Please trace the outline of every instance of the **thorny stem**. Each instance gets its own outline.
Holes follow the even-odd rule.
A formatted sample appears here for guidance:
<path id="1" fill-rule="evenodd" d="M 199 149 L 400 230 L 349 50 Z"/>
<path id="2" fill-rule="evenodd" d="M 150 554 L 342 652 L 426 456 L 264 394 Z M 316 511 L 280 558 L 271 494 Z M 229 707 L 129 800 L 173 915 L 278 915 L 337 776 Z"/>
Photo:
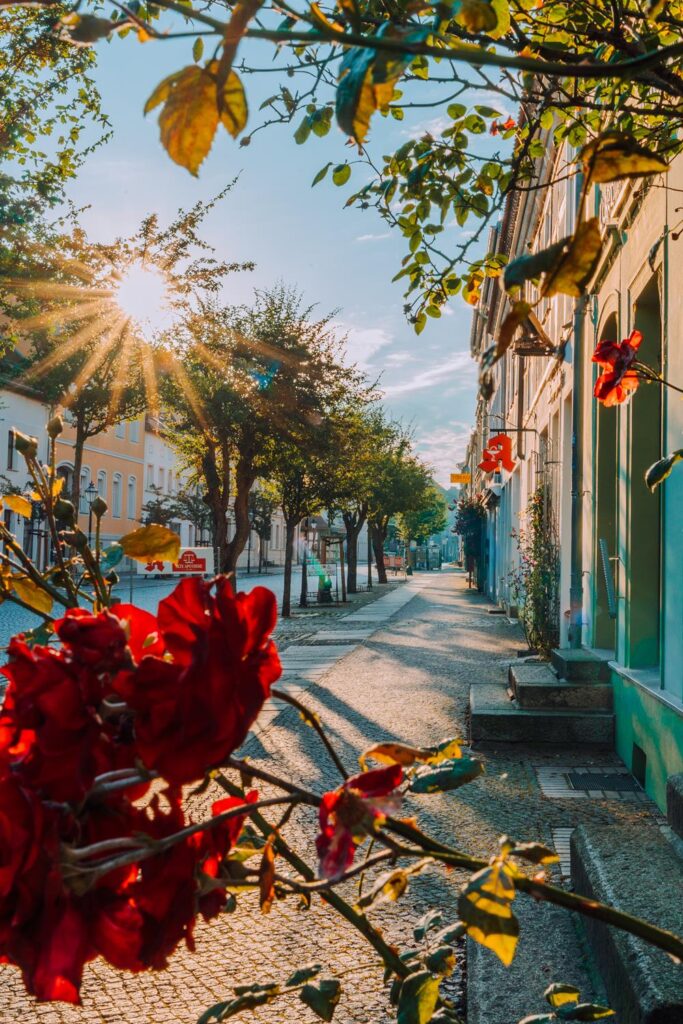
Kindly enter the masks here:
<path id="1" fill-rule="evenodd" d="M 285 692 L 275 688 L 270 691 L 272 696 L 289 704 L 298 710 L 306 724 L 311 726 L 317 733 L 342 777 L 346 780 L 349 776 L 341 760 L 336 752 L 323 727 L 317 714 L 312 711 L 296 698 Z"/>
<path id="2" fill-rule="evenodd" d="M 386 967 L 390 969 L 399 977 L 406 977 L 409 972 L 409 968 L 386 942 L 364 915 L 358 912 L 337 893 L 331 890 L 324 893 L 324 900 L 362 934 L 379 955 Z M 276 850 L 301 876 L 306 882 L 312 882 L 316 879 L 313 870 L 289 845 L 280 835 L 276 835 L 274 844 Z M 223 774 L 218 774 L 215 781 L 230 795 L 243 797 L 243 791 Z M 268 839 L 272 834 L 272 827 L 258 811 L 250 815 L 252 821 L 263 835 Z"/>

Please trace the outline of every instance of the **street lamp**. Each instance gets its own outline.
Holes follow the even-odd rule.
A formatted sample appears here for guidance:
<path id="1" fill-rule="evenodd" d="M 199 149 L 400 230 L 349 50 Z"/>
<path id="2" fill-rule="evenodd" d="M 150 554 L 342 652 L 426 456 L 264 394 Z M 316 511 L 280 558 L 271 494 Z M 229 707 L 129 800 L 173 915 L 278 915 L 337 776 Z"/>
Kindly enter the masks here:
<path id="1" fill-rule="evenodd" d="M 309 516 L 302 521 L 303 550 L 301 589 L 299 607 L 304 608 L 308 607 L 307 591 L 308 587 L 307 575 L 309 530 L 312 539 L 315 534 L 315 527 L 311 524 Z"/>
<path id="2" fill-rule="evenodd" d="M 88 544 L 90 548 L 92 545 L 92 508 L 94 501 L 98 495 L 98 491 L 91 480 L 84 492 L 85 497 L 88 504 L 89 519 L 88 520 Z"/>

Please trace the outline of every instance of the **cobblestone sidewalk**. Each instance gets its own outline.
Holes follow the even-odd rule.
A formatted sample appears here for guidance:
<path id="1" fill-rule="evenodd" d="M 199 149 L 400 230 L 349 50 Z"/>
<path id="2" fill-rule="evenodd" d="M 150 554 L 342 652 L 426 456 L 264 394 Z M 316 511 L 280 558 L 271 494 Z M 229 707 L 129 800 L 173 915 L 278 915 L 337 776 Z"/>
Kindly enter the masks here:
<path id="1" fill-rule="evenodd" d="M 206 1007 L 229 996 L 235 984 L 284 979 L 293 966 L 318 960 L 344 981 L 344 991 L 334 1024 L 377 1024 L 391 1019 L 376 958 L 362 940 L 318 900 L 310 911 L 299 911 L 292 900 L 275 906 L 268 917 L 260 916 L 253 898 L 244 896 L 237 913 L 197 928 L 197 953 L 178 952 L 167 972 L 132 977 L 96 963 L 86 968 L 82 1008 L 36 1004 L 25 995 L 14 968 L 0 967 L 0 1024 L 192 1024 Z M 504 681 L 508 665 L 520 643 L 520 633 L 504 617 L 487 615 L 483 599 L 465 589 L 462 573 L 441 573 L 425 578 L 415 597 L 364 642 L 344 656 L 302 695 L 323 719 L 345 763 L 354 770 L 359 752 L 382 738 L 427 745 L 450 735 L 465 735 L 468 686 L 479 679 Z M 502 833 L 551 843 L 553 831 L 586 820 L 609 821 L 649 814 L 647 806 L 596 800 L 550 800 L 541 793 L 533 766 L 587 764 L 586 754 L 546 753 L 516 747 L 483 752 L 487 775 L 453 794 L 429 796 L 410 802 L 405 810 L 436 834 L 479 856 L 492 854 Z M 286 708 L 248 740 L 244 753 L 274 769 L 287 763 L 298 781 L 321 791 L 339 783 L 313 731 L 305 727 L 291 708 Z M 374 917 L 391 943 L 405 944 L 418 917 L 431 907 L 443 908 L 444 924 L 456 919 L 455 896 L 463 876 L 429 871 L 415 880 L 405 898 L 378 910 Z M 278 1002 L 235 1020 L 310 1024 L 317 1019 L 298 1001 Z M 567 974 L 561 979 L 547 976 L 550 968 L 541 954 L 529 988 L 528 1014 L 543 1009 L 537 998 L 550 980 L 573 980 L 572 949 L 567 950 Z M 315 817 L 301 813 L 294 822 L 299 851 L 310 850 L 315 831 Z M 321 622 L 325 629 L 344 629 L 344 617 Z M 600 764 L 615 761 L 612 755 L 599 755 L 590 762 Z"/>

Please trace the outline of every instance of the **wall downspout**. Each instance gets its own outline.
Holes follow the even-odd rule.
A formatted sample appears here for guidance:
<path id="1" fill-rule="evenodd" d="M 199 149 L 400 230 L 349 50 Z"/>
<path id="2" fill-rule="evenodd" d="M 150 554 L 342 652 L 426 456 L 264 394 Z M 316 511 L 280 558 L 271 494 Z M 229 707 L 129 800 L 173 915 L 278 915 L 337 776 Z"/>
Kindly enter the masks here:
<path id="1" fill-rule="evenodd" d="M 571 445 L 571 531 L 570 554 L 570 618 L 568 634 L 569 648 L 579 649 L 582 644 L 583 610 L 583 567 L 582 563 L 583 523 L 583 459 L 582 446 L 583 434 L 584 334 L 587 296 L 577 300 L 574 313 L 573 338 L 572 430 Z M 576 178 L 577 197 L 581 195 L 583 184 L 583 175 Z M 577 217 L 580 213 L 580 199 L 577 198 Z"/>

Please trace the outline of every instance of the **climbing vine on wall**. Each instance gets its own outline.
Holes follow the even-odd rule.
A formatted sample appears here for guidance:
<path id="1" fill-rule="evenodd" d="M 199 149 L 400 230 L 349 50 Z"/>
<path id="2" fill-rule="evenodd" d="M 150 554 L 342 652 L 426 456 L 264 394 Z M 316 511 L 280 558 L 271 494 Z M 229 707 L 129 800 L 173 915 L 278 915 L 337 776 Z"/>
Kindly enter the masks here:
<path id="1" fill-rule="evenodd" d="M 524 515 L 524 524 L 518 532 L 512 531 L 517 543 L 520 559 L 518 567 L 510 573 L 511 591 L 520 611 L 520 619 L 529 648 L 547 657 L 552 649 L 559 644 L 559 591 L 560 559 L 559 546 L 549 486 L 542 482 L 529 499 Z"/>

